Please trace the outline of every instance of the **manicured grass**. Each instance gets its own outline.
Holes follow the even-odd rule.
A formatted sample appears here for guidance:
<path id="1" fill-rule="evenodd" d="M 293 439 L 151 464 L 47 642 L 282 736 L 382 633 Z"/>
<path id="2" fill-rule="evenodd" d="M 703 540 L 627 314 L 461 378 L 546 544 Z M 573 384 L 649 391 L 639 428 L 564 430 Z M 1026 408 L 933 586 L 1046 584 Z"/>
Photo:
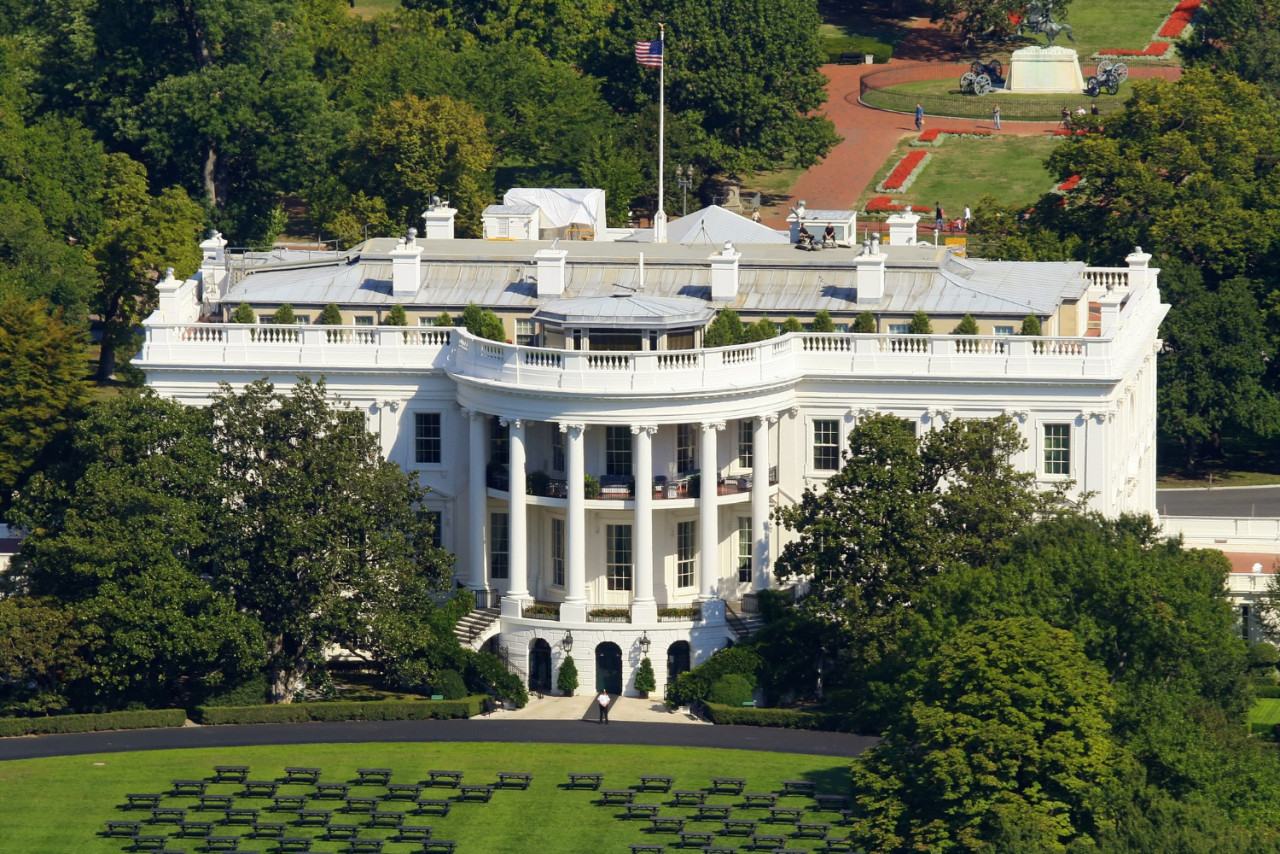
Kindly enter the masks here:
<path id="1" fill-rule="evenodd" d="M 1020 101 L 1052 102 L 1058 110 L 1063 105 L 1068 105 L 1073 109 L 1077 106 L 1083 106 L 1087 109 L 1091 102 L 1097 102 L 1101 109 L 1119 109 L 1132 92 L 1132 80 L 1125 80 L 1116 96 L 1101 94 L 1095 99 L 1083 94 L 1077 95 L 1059 93 L 1041 94 L 991 94 L 983 96 L 964 96 L 967 100 L 985 103 L 983 114 L 988 116 L 993 107 L 1004 99 L 1014 99 Z M 914 82 L 888 87 L 887 91 L 907 93 L 913 96 L 921 95 L 940 96 L 962 96 L 958 76 L 951 78 Z"/>
<path id="2" fill-rule="evenodd" d="M 1073 0 L 1066 21 L 1072 28 L 1076 41 L 1075 45 L 1061 36 L 1056 42 L 1078 50 L 1083 60 L 1099 50 L 1108 48 L 1141 49 L 1151 42 L 1156 32 L 1177 4 L 1177 0 L 1126 0 L 1121 5 L 1112 0 Z"/>
<path id="3" fill-rule="evenodd" d="M 1177 488 L 1249 486 L 1280 484 L 1280 437 L 1266 438 L 1247 436 L 1224 435 L 1222 442 L 1222 455 L 1218 457 L 1209 456 L 1202 450 L 1194 474 L 1184 472 L 1185 454 L 1179 444 L 1162 438 L 1157 447 L 1158 488 Z"/>
<path id="4" fill-rule="evenodd" d="M 401 8 L 400 0 L 355 0 L 350 9 L 351 14 L 364 18 L 371 18 L 379 14 L 395 10 Z"/>
<path id="5" fill-rule="evenodd" d="M 711 776 L 745 777 L 748 791 L 776 791 L 782 779 L 814 780 L 819 792 L 848 794 L 848 763 L 829 757 L 711 749 L 487 743 L 419 744 L 330 744 L 120 753 L 0 763 L 0 848 L 25 854 L 103 853 L 127 851 L 128 840 L 98 836 L 107 820 L 126 820 L 146 813 L 116 809 L 127 793 L 166 791 L 171 780 L 208 778 L 214 765 L 250 765 L 250 780 L 281 777 L 285 765 L 321 766 L 325 782 L 353 780 L 358 767 L 391 767 L 393 783 L 420 783 L 429 768 L 464 771 L 464 784 L 492 784 L 498 771 L 525 771 L 536 775 L 529 790 L 508 789 L 497 792 L 490 803 L 456 804 L 447 817 L 419 816 L 406 823 L 432 825 L 434 838 L 458 840 L 459 851 L 485 854 L 526 850 L 543 854 L 627 854 L 631 842 L 675 843 L 676 835 L 647 833 L 647 822 L 617 820 L 621 808 L 595 806 L 598 795 L 586 790 L 568 791 L 561 788 L 570 771 L 604 773 L 604 788 L 627 788 L 638 783 L 639 774 L 671 774 L 678 790 L 708 787 Z M 693 808 L 668 806 L 672 796 L 654 792 L 636 796 L 636 802 L 663 804 L 660 815 L 690 815 Z M 195 851 L 200 840 L 170 838 L 170 846 Z M 417 846 L 407 842 L 387 844 L 389 854 L 406 854 Z M 231 783 L 210 785 L 209 793 L 234 794 L 240 787 Z M 270 839 L 245 840 L 244 848 L 274 850 Z M 344 842 L 318 842 L 315 851 L 345 851 Z M 268 800 L 237 798 L 236 806 L 268 807 Z M 289 835 L 318 836 L 316 828 L 289 826 Z M 243 835 L 248 828 L 219 825 L 216 834 Z M 361 837 L 390 837 L 391 829 L 362 829 Z M 352 794 L 379 795 L 386 791 L 379 786 L 360 786 Z M 443 798 L 454 794 L 450 789 L 423 790 L 423 797 Z M 734 817 L 759 818 L 767 811 L 734 809 Z M 815 840 L 791 840 L 787 846 L 812 851 Z M 808 808 L 812 800 L 793 796 L 780 803 Z M 166 799 L 163 805 L 195 806 L 194 798 Z M 306 794 L 310 786 L 281 787 L 280 794 Z M 708 803 L 739 803 L 739 797 L 709 796 Z M 817 821 L 836 821 L 838 815 L 805 811 Z M 265 812 L 262 820 L 289 821 L 289 811 L 274 816 Z M 148 832 L 173 833 L 173 825 L 148 826 Z M 333 809 L 332 801 L 309 802 L 308 808 Z M 363 824 L 359 813 L 334 820 Z M 719 830 L 718 821 L 686 828 Z M 383 810 L 403 810 L 392 800 Z"/>
<path id="6" fill-rule="evenodd" d="M 884 30 L 875 34 L 868 34 L 858 31 L 866 29 L 860 26 L 821 24 L 820 29 L 821 46 L 829 62 L 837 62 L 841 53 L 853 51 L 874 55 L 876 63 L 885 63 L 891 58 L 893 50 L 901 36 L 895 32 Z M 905 30 L 900 31 L 905 34 Z"/>
<path id="7" fill-rule="evenodd" d="M 1001 204 L 1029 204 L 1053 187 L 1053 177 L 1044 169 L 1043 162 L 1060 139 L 1049 136 L 1019 137 L 997 135 L 988 139 L 947 137 L 943 143 L 926 149 L 932 156 L 915 182 L 901 195 L 893 194 L 894 198 L 909 202 L 925 217 L 931 217 L 935 201 L 940 201 L 950 218 L 958 217 L 966 204 L 973 206 L 983 194 L 992 193 Z M 874 188 L 908 151 L 916 150 L 904 141 L 895 150 L 860 197 L 859 206 L 876 194 Z M 945 120 L 939 119 L 929 127 L 945 127 Z"/>
<path id="8" fill-rule="evenodd" d="M 1250 724 L 1271 725 L 1280 724 L 1280 698 L 1263 698 L 1255 701 L 1255 705 L 1249 710 L 1248 719 Z"/>

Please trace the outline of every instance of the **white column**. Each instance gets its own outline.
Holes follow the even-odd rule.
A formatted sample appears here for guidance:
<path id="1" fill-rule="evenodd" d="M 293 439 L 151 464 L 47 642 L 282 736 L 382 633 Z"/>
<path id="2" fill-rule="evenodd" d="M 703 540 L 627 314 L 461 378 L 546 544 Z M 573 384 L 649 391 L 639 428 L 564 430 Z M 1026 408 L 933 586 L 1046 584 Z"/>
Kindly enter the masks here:
<path id="1" fill-rule="evenodd" d="M 751 495 L 753 551 L 753 586 L 755 590 L 770 588 L 770 565 L 771 559 L 769 533 L 769 481 L 770 457 L 769 424 L 777 420 L 775 416 L 754 418 L 754 426 L 752 450 L 753 472 Z"/>
<path id="2" fill-rule="evenodd" d="M 651 424 L 631 427 L 634 437 L 634 466 L 635 488 L 634 515 L 634 569 L 635 584 L 632 606 L 632 623 L 656 622 L 657 610 L 654 593 L 653 504 L 653 494 L 652 437 L 657 428 Z"/>
<path id="3" fill-rule="evenodd" d="M 521 600 L 528 597 L 527 582 L 528 549 L 527 536 L 526 467 L 525 430 L 523 421 L 519 419 L 503 419 L 509 431 L 509 563 L 510 575 L 509 588 L 502 605 L 504 614 L 520 616 Z"/>
<path id="4" fill-rule="evenodd" d="M 699 461 L 700 471 L 699 530 L 700 551 L 699 558 L 700 600 L 717 599 L 717 586 L 719 578 L 718 468 L 717 431 L 724 428 L 724 422 L 710 422 L 702 424 Z"/>
<path id="5" fill-rule="evenodd" d="M 477 593 L 477 599 L 486 588 L 485 577 L 485 548 L 487 526 L 486 439 L 485 433 L 486 417 L 482 412 L 463 410 L 464 416 L 469 418 L 469 519 L 470 528 L 469 545 L 471 568 L 469 588 Z"/>
<path id="6" fill-rule="evenodd" d="M 566 597 L 561 609 L 561 620 L 565 622 L 584 622 L 586 618 L 586 569 L 585 546 L 586 533 L 584 476 L 585 472 L 583 435 L 586 427 L 581 424 L 561 424 L 560 429 L 567 434 L 566 450 L 567 460 L 567 482 L 568 498 L 566 531 L 568 540 Z"/>

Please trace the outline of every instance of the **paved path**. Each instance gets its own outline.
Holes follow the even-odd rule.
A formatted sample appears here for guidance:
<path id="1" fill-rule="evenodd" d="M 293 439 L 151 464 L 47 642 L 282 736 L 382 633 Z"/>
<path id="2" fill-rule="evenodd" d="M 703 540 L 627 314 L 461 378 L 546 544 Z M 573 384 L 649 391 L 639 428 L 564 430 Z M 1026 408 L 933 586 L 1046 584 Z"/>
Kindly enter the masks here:
<path id="1" fill-rule="evenodd" d="M 848 734 L 768 728 L 725 726 L 687 726 L 676 724 L 618 721 L 606 726 L 580 721 L 561 721 L 496 719 L 491 721 L 478 720 L 355 722 L 171 728 L 114 732 L 0 738 L 0 761 L 96 753 L 193 748 L 332 743 L 414 742 L 476 742 L 640 745 L 718 748 L 808 754 L 853 758 L 879 739 Z"/>
<path id="2" fill-rule="evenodd" d="M 1266 518 L 1280 518 L 1280 486 L 1258 487 L 1170 489 L 1157 491 L 1157 509 L 1161 516 L 1222 517 L 1239 518 L 1255 517 Z"/>

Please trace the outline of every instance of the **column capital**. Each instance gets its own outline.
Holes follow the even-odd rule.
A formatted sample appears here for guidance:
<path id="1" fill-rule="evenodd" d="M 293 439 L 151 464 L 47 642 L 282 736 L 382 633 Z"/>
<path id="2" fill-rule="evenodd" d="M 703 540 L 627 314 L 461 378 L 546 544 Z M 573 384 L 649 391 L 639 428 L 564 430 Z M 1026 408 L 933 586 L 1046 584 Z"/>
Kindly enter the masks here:
<path id="1" fill-rule="evenodd" d="M 776 424 L 780 418 L 780 413 L 768 413 L 751 417 L 752 424 Z"/>
<path id="2" fill-rule="evenodd" d="M 475 409 L 467 407 L 459 406 L 459 411 L 462 417 L 470 419 L 475 418 L 483 419 L 486 415 L 486 414 Z"/>
<path id="3" fill-rule="evenodd" d="M 1098 424 L 1102 424 L 1112 420 L 1117 413 L 1113 410 L 1098 410 L 1096 411 L 1082 411 L 1079 416 L 1086 422 L 1090 419 L 1096 419 Z"/>
<path id="4" fill-rule="evenodd" d="M 1030 411 L 1026 409 L 1005 409 L 1002 414 L 1015 419 L 1021 423 L 1025 423 L 1030 418 Z"/>
<path id="5" fill-rule="evenodd" d="M 560 433 L 567 433 L 575 436 L 579 436 L 587 430 L 587 425 L 582 423 L 560 422 L 558 423 Z"/>
<path id="6" fill-rule="evenodd" d="M 724 430 L 726 426 L 726 422 L 722 421 L 701 422 L 701 428 L 704 432 L 713 431 L 719 431 Z"/>
<path id="7" fill-rule="evenodd" d="M 524 425 L 522 419 L 516 418 L 511 418 L 500 416 L 499 421 L 500 425 L 504 427 L 511 426 L 518 428 L 522 428 Z"/>
<path id="8" fill-rule="evenodd" d="M 929 408 L 924 411 L 924 415 L 932 421 L 942 420 L 944 423 L 950 421 L 954 413 L 954 409 L 941 407 Z"/>
<path id="9" fill-rule="evenodd" d="M 655 435 L 658 429 L 656 425 L 648 424 L 646 425 L 631 425 L 630 430 L 633 435 L 638 435 L 642 432 L 651 437 L 651 436 Z"/>
<path id="10" fill-rule="evenodd" d="M 858 418 L 868 418 L 877 415 L 879 410 L 875 407 L 862 407 L 853 410 L 853 414 Z"/>
<path id="11" fill-rule="evenodd" d="M 786 411 L 790 417 L 794 418 L 798 418 L 801 413 L 801 408 L 798 406 L 790 406 Z"/>

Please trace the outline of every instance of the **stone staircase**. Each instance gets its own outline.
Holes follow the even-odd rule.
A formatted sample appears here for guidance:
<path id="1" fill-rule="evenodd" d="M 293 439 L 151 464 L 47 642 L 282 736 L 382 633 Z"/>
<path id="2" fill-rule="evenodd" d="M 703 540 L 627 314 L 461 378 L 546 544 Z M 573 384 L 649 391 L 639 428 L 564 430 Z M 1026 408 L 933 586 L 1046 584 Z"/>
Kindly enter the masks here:
<path id="1" fill-rule="evenodd" d="M 727 625 L 737 641 L 742 641 L 748 637 L 763 626 L 766 622 L 758 615 L 739 612 L 731 603 L 725 602 L 725 617 Z"/>
<path id="2" fill-rule="evenodd" d="M 494 635 L 498 633 L 500 608 L 476 608 L 461 618 L 454 628 L 455 634 L 462 646 L 474 650 L 478 650 Z"/>

